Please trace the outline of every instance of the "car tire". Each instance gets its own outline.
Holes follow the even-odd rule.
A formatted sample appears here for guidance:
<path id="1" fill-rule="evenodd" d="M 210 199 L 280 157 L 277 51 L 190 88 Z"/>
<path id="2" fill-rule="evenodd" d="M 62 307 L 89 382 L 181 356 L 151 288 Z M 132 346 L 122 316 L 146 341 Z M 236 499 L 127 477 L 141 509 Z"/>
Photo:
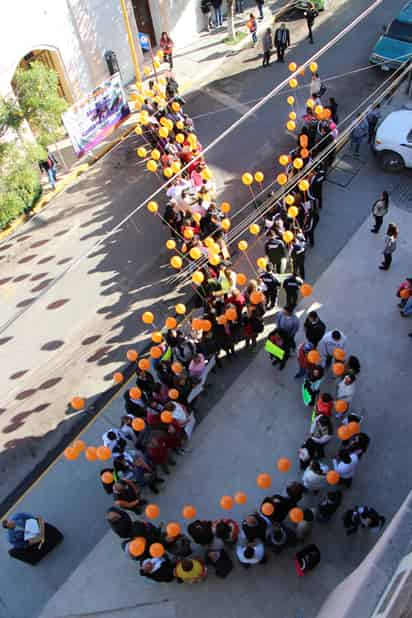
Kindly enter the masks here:
<path id="1" fill-rule="evenodd" d="M 380 157 L 380 162 L 381 166 L 384 171 L 393 173 L 401 171 L 405 168 L 405 164 L 402 156 L 397 153 L 393 151 L 383 151 Z"/>

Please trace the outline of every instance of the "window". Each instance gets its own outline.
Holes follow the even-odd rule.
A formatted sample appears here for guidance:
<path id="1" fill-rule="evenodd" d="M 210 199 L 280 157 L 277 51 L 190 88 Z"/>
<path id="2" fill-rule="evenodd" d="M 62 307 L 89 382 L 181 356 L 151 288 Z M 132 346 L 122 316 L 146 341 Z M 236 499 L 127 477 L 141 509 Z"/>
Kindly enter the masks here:
<path id="1" fill-rule="evenodd" d="M 412 43 L 412 23 L 402 22 L 398 20 L 394 20 L 391 24 L 386 34 L 387 37 L 395 39 L 401 41 Z"/>

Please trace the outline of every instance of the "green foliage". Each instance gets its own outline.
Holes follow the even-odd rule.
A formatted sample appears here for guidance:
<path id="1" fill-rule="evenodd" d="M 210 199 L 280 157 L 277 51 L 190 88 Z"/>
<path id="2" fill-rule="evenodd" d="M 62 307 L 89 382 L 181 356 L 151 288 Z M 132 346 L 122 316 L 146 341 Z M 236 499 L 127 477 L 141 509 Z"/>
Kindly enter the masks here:
<path id="1" fill-rule="evenodd" d="M 44 156 L 44 150 L 36 145 L 31 145 L 27 148 L 18 147 L 16 144 L 8 144 L 7 158 L 3 159 L 0 169 L 2 180 L 0 187 L 0 230 L 6 226 L 17 217 L 24 212 L 30 210 L 41 194 L 40 174 L 36 168 L 38 160 Z"/>
<path id="2" fill-rule="evenodd" d="M 61 127 L 61 114 L 68 108 L 65 100 L 58 95 L 58 77 L 56 72 L 39 61 L 32 62 L 28 69 L 18 68 L 13 79 L 14 91 L 24 116 L 28 121 L 38 140 L 45 147 L 60 137 Z"/>
<path id="3" fill-rule="evenodd" d="M 0 137 L 4 136 L 8 129 L 17 130 L 19 127 L 23 119 L 23 114 L 21 110 L 18 106 L 14 101 L 3 99 L 5 98 L 0 97 Z"/>

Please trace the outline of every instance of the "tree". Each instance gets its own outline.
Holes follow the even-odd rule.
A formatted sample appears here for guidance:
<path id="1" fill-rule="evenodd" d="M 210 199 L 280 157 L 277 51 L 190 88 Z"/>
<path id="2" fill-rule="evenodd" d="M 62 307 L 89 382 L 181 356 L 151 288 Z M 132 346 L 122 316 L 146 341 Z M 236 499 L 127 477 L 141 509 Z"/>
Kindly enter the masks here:
<path id="1" fill-rule="evenodd" d="M 234 15 L 234 8 L 235 0 L 227 0 L 227 6 L 228 14 L 227 12 L 228 26 L 228 32 L 229 38 L 235 40 L 236 36 L 235 22 Z"/>
<path id="2" fill-rule="evenodd" d="M 13 100 L 5 99 L 0 97 L 0 138 L 4 136 L 9 129 L 16 131 L 20 126 L 23 120 L 23 114 L 21 110 L 17 104 Z"/>
<path id="3" fill-rule="evenodd" d="M 27 68 L 20 68 L 16 71 L 13 82 L 14 92 L 16 96 L 24 118 L 28 121 L 40 144 L 46 146 L 60 137 L 62 129 L 61 115 L 67 108 L 67 103 L 58 93 L 58 77 L 56 72 L 39 61 L 35 61 Z"/>

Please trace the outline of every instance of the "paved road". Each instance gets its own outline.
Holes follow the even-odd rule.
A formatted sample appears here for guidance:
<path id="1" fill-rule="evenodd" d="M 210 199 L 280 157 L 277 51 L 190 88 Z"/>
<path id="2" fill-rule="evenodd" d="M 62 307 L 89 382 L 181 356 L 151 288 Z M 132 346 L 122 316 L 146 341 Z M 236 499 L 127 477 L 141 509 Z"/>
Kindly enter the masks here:
<path id="1" fill-rule="evenodd" d="M 156 184 L 154 177 L 144 173 L 134 153 L 138 138 L 132 137 L 95 167 L 73 187 L 56 199 L 55 204 L 34 219 L 0 247 L 0 297 L 2 322 L 0 340 L 3 371 L 0 380 L 3 394 L 0 421 L 0 485 L 2 496 L 6 496 L 71 429 L 79 419 L 67 414 L 66 405 L 72 395 L 80 394 L 90 399 L 111 386 L 111 374 L 121 366 L 129 346 L 142 347 L 148 338 L 139 321 L 140 312 L 150 305 L 158 316 L 167 314 L 176 300 L 167 283 L 169 272 L 164 241 L 167 233 L 158 220 L 142 210 L 110 237 L 104 237 Z M 277 154 L 291 147 L 292 139 L 283 128 L 288 108 L 283 94 L 264 107 L 208 156 L 224 198 L 229 199 L 237 211 L 249 196 L 238 177 L 244 170 L 261 168 L 271 178 Z M 274 64 L 267 69 L 260 68 L 256 50 L 248 49 L 235 55 L 223 65 L 206 91 L 197 92 L 188 99 L 188 112 L 195 117 L 201 141 L 206 145 L 235 120 L 247 108 L 287 74 L 287 67 Z M 366 65 L 369 52 L 382 23 L 403 3 L 386 2 L 352 35 L 326 54 L 320 65 L 322 77 L 338 75 Z M 317 28 L 314 47 L 305 42 L 291 50 L 290 57 L 299 63 L 324 43 L 370 3 L 365 0 L 333 3 L 337 9 L 322 16 L 323 23 Z M 373 69 L 331 81 L 330 92 L 341 103 L 341 115 L 350 110 L 384 77 Z M 343 221 L 310 263 L 309 275 L 312 279 L 323 270 L 359 223 L 357 217 Z M 292 35 L 296 41 L 304 31 L 304 23 L 291 23 Z M 80 255 L 90 254 L 63 277 L 64 272 Z M 301 104 L 307 93 L 298 94 Z M 49 284 L 54 285 L 43 295 Z"/>

